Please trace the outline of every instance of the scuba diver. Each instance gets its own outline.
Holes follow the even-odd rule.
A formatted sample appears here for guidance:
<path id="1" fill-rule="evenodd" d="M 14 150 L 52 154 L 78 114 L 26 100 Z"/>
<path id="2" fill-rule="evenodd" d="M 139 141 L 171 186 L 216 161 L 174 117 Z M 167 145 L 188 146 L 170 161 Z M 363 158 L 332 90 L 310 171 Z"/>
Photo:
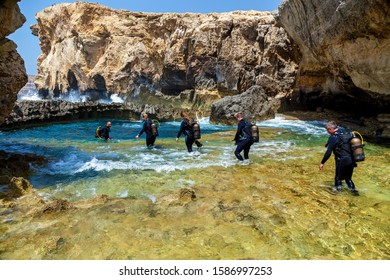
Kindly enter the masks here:
<path id="1" fill-rule="evenodd" d="M 176 142 L 177 142 L 182 134 L 186 135 L 185 136 L 185 141 L 188 152 L 191 153 L 193 152 L 192 147 L 192 145 L 195 143 L 199 149 L 200 148 L 204 145 L 202 143 L 198 141 L 194 135 L 194 131 L 193 126 L 196 122 L 188 117 L 187 113 L 183 112 L 181 112 L 182 121 L 180 127 L 180 129 L 177 135 Z"/>
<path id="2" fill-rule="evenodd" d="M 145 131 L 146 137 L 146 145 L 149 149 L 150 148 L 154 147 L 154 145 L 157 135 L 158 137 L 158 132 L 156 124 L 151 120 L 148 118 L 148 114 L 144 113 L 142 115 L 143 123 L 142 128 L 138 135 L 135 136 L 135 138 L 139 138 Z"/>
<path id="3" fill-rule="evenodd" d="M 101 128 L 99 126 L 97 129 L 95 135 L 96 138 L 100 138 L 106 141 L 111 139 L 109 135 L 111 126 L 112 126 L 111 122 L 107 122 L 107 124 Z"/>
<path id="4" fill-rule="evenodd" d="M 246 120 L 241 113 L 236 114 L 236 118 L 238 122 L 237 131 L 233 140 L 237 146 L 234 153 L 238 160 L 241 162 L 245 160 L 249 160 L 249 152 L 251 147 L 254 142 L 251 133 L 248 129 L 248 127 L 250 131 L 250 126 Z M 240 154 L 243 150 L 244 152 L 244 159 Z"/>
<path id="5" fill-rule="evenodd" d="M 357 165 L 353 158 L 351 147 L 348 137 L 343 135 L 343 130 L 333 121 L 329 121 L 325 127 L 327 131 L 330 135 L 326 144 L 327 149 L 319 166 L 319 169 L 322 170 L 326 161 L 327 161 L 333 152 L 335 157 L 336 164 L 335 171 L 335 187 L 332 191 L 340 191 L 342 187 L 342 180 L 344 180 L 348 186 L 353 195 L 358 195 L 358 190 L 355 189 L 355 186 L 352 180 L 352 177 L 354 169 Z"/>

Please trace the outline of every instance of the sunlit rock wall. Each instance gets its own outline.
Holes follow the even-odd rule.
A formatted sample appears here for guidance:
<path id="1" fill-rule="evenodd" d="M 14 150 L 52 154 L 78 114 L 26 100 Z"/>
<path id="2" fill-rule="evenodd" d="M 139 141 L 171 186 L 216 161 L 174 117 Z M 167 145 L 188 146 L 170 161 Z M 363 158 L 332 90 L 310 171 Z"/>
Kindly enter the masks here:
<path id="1" fill-rule="evenodd" d="M 96 4 L 78 2 L 70 4 L 60 4 L 49 7 L 36 15 L 38 23 L 32 27 L 33 33 L 39 37 L 42 52 L 38 62 L 38 75 L 34 81 L 43 96 L 55 96 L 73 89 L 77 89 L 82 92 L 95 91 L 100 92 L 119 93 L 129 104 L 140 103 L 156 109 L 164 105 L 167 110 L 180 108 L 209 111 L 212 103 L 223 97 L 239 94 L 256 85 L 262 86 L 269 97 L 280 97 L 290 94 L 295 81 L 299 53 L 290 40 L 284 29 L 276 25 L 274 14 L 267 12 L 246 11 L 217 14 L 204 14 L 140 13 L 112 9 Z"/>
<path id="2" fill-rule="evenodd" d="M 0 3 L 0 124 L 4 122 L 5 117 L 7 117 L 11 111 L 17 98 L 18 91 L 24 86 L 27 81 L 27 77 L 24 62 L 16 50 L 17 45 L 6 37 L 22 26 L 25 21 L 25 17 L 20 12 L 17 2 L 20 2 L 17 0 L 1 0 Z"/>
<path id="3" fill-rule="evenodd" d="M 389 112 L 390 94 L 390 0 L 384 0 L 291 0 L 286 0 L 279 7 L 279 19 L 282 25 L 298 45 L 303 56 L 300 65 L 295 89 L 295 93 L 292 97 L 291 102 L 309 108 L 313 108 L 317 106 L 350 111 L 359 114 L 374 115 L 381 112 Z"/>

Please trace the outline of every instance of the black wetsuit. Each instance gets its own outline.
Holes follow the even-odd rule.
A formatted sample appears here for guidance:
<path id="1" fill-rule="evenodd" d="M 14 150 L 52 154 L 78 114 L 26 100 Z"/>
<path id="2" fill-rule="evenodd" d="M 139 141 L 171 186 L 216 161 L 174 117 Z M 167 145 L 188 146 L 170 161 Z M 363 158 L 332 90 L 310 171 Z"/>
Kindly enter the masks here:
<path id="1" fill-rule="evenodd" d="M 146 146 L 149 147 L 153 147 L 157 136 L 158 136 L 158 132 L 157 135 L 153 135 L 153 133 L 151 127 L 152 122 L 150 119 L 146 119 L 143 123 L 142 129 L 141 130 L 138 135 L 139 136 L 141 136 L 145 131 L 146 137 Z"/>
<path id="2" fill-rule="evenodd" d="M 106 140 L 110 139 L 109 132 L 110 134 L 110 127 L 104 126 L 102 129 L 101 127 L 100 138 L 104 138 L 102 139 Z"/>
<path id="3" fill-rule="evenodd" d="M 183 133 L 185 136 L 185 142 L 188 152 L 192 152 L 192 146 L 194 143 L 198 146 L 196 147 L 201 147 L 203 146 L 202 143 L 195 139 L 194 135 L 193 128 L 190 124 L 189 120 L 187 119 L 183 119 L 181 123 L 179 133 L 178 131 L 177 138 L 179 138 Z"/>
<path id="4" fill-rule="evenodd" d="M 325 153 L 321 162 L 323 165 L 327 161 L 333 152 L 335 156 L 336 167 L 335 168 L 335 185 L 337 189 L 341 188 L 342 180 L 345 180 L 348 186 L 351 190 L 355 190 L 355 186 L 352 180 L 353 171 L 356 164 L 353 159 L 352 152 L 350 148 L 349 143 L 344 143 L 341 135 L 344 133 L 340 127 L 336 132 L 329 137 L 327 144 L 327 149 Z"/>
<path id="5" fill-rule="evenodd" d="M 234 140 L 235 141 L 237 145 L 236 149 L 234 153 L 238 160 L 242 161 L 244 160 L 240 153 L 244 150 L 244 157 L 245 159 L 249 159 L 249 154 L 250 148 L 253 143 L 253 141 L 249 133 L 244 130 L 246 126 L 246 121 L 245 119 L 241 119 L 238 123 L 237 131 Z"/>

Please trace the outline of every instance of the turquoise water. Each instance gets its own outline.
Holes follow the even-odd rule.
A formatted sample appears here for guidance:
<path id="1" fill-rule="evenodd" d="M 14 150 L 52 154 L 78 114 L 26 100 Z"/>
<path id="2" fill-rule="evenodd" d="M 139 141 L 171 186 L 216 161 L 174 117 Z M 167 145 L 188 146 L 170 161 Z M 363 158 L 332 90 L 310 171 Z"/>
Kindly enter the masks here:
<path id="1" fill-rule="evenodd" d="M 328 138 L 323 121 L 309 122 L 278 117 L 272 120 L 257 123 L 260 129 L 260 142 L 252 145 L 249 165 L 240 165 L 233 154 L 235 147 L 232 141 L 236 127 L 209 125 L 207 118 L 201 121 L 203 148 L 192 155 L 187 154 L 183 138 L 177 144 L 175 140 L 180 122 L 162 123 L 155 149 L 146 149 L 144 136 L 138 140 L 133 137 L 140 131 L 141 123 L 114 119 L 111 135 L 114 141 L 105 142 L 94 138 L 95 128 L 104 121 L 93 121 L 48 125 L 29 129 L 0 132 L 0 149 L 10 152 L 29 152 L 48 157 L 48 163 L 42 166 L 33 166 L 35 173 L 30 179 L 36 191 L 15 201 L 3 203 L 0 208 L 0 259 L 390 259 L 390 226 L 388 216 L 390 209 L 390 148 L 367 143 L 365 149 L 367 160 L 358 166 L 353 177 L 361 196 L 352 196 L 346 188 L 338 194 L 330 193 L 334 175 L 334 159 L 329 159 L 323 171 L 319 171 L 318 166 L 325 150 L 324 145 Z M 70 201 L 71 208 L 60 206 L 63 200 Z"/>
<path id="2" fill-rule="evenodd" d="M 210 125 L 207 118 L 200 121 L 201 125 L 203 148 L 191 155 L 186 152 L 183 135 L 178 143 L 172 142 L 176 137 L 181 122 L 171 122 L 161 123 L 155 149 L 149 149 L 145 148 L 145 134 L 138 139 L 134 138 L 141 129 L 141 122 L 133 122 L 125 120 L 114 120 L 110 135 L 113 139 L 107 142 L 94 138 L 95 128 L 100 125 L 104 125 L 104 121 L 98 120 L 40 126 L 22 130 L 6 131 L 0 132 L 0 150 L 18 153 L 32 153 L 47 157 L 49 161 L 46 166 L 33 166 L 35 173 L 29 180 L 36 189 L 47 189 L 47 195 L 55 195 L 73 200 L 87 198 L 103 193 L 115 197 L 138 196 L 147 188 L 148 195 L 153 196 L 153 187 L 157 182 L 145 182 L 145 178 L 139 179 L 153 173 L 162 176 L 173 171 L 192 169 L 202 169 L 212 166 L 221 166 L 225 167 L 236 165 L 237 161 L 233 154 L 234 146 L 224 139 L 224 135 L 234 132 L 235 126 Z M 288 129 L 277 133 L 280 139 L 263 139 L 261 145 L 254 145 L 251 154 L 256 154 L 257 159 L 268 157 L 280 160 L 293 157 L 287 153 L 296 146 L 318 145 L 318 141 L 325 135 L 322 122 L 287 121 L 281 118 L 259 123 L 259 127 Z M 132 178 L 131 182 L 118 178 L 122 176 Z M 214 135 L 211 140 L 207 135 Z"/>

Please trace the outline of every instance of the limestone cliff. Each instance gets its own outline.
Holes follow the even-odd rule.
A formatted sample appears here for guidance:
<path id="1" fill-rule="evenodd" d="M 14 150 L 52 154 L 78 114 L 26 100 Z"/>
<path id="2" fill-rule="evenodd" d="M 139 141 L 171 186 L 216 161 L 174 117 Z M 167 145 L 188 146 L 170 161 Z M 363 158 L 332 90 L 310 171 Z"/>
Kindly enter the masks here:
<path id="1" fill-rule="evenodd" d="M 381 112 L 389 112 L 390 94 L 390 0 L 384 0 L 326 0 L 289 0 L 283 2 L 279 7 L 279 19 L 286 30 L 298 45 L 303 56 L 300 64 L 295 91 L 291 103 L 300 104 L 307 108 L 324 107 L 347 110 L 363 115 L 374 115 Z"/>
<path id="2" fill-rule="evenodd" d="M 39 37 L 42 52 L 38 62 L 38 75 L 34 81 L 41 94 L 51 96 L 77 89 L 82 92 L 97 92 L 120 93 L 130 107 L 134 104 L 146 104 L 151 108 L 162 107 L 172 111 L 179 108 L 197 109 L 209 111 L 212 103 L 220 98 L 241 93 L 255 85 L 262 86 L 269 97 L 284 96 L 290 93 L 295 81 L 299 53 L 283 28 L 277 26 L 273 14 L 268 12 L 242 11 L 218 14 L 205 14 L 139 13 L 112 9 L 96 4 L 78 2 L 54 5 L 40 12 L 36 16 L 38 23 L 32 27 L 33 33 Z"/>
<path id="3" fill-rule="evenodd" d="M 24 62 L 16 50 L 16 44 L 5 37 L 10 34 L 23 25 L 25 18 L 21 13 L 17 3 L 20 0 L 1 0 L 0 3 L 0 124 L 4 122 L 5 117 L 7 117 L 12 110 L 13 107 L 16 100 L 18 91 L 22 88 L 27 81 L 26 71 L 24 66 Z"/>

